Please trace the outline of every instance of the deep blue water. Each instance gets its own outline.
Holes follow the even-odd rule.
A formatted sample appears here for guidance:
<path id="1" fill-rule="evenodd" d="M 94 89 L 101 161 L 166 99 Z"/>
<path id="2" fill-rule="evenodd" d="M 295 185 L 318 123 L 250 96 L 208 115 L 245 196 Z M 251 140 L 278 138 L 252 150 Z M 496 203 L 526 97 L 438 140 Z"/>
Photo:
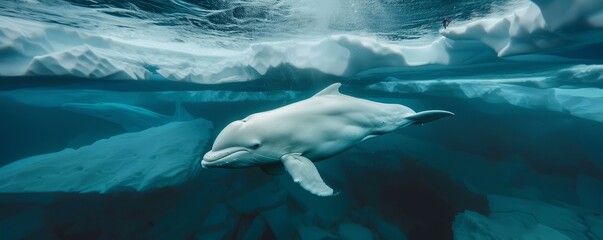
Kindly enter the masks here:
<path id="1" fill-rule="evenodd" d="M 603 239 L 603 151 L 600 146 L 603 125 L 603 4 L 599 1 L 502 1 L 447 1 L 443 0 L 379 1 L 332 0 L 324 1 L 203 1 L 21 0 L 0 1 L 0 239 Z M 294 182 L 289 174 L 270 175 L 255 167 L 239 169 L 201 168 L 201 160 L 219 134 L 230 122 L 307 99 L 332 83 L 342 83 L 341 94 L 382 103 L 402 104 L 416 111 L 439 109 L 450 111 L 456 115 L 422 125 L 412 125 L 360 143 L 338 155 L 315 163 L 321 178 L 339 194 L 327 197 L 315 196 Z M 305 136 L 313 127 L 330 126 L 329 130 L 346 131 L 345 127 L 309 120 L 301 124 L 271 123 L 266 133 L 286 128 L 292 136 Z M 441 26 L 444 16 L 453 20 L 446 30 Z M 250 137 L 240 133 L 240 142 Z"/>

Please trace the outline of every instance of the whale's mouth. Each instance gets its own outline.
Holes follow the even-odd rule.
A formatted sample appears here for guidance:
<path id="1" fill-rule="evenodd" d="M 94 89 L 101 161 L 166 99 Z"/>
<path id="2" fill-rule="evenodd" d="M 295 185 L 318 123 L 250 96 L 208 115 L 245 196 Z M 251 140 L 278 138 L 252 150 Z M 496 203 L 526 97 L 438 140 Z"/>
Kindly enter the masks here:
<path id="1" fill-rule="evenodd" d="M 205 154 L 201 162 L 201 164 L 203 168 L 217 167 L 226 167 L 231 164 L 231 163 L 241 159 L 242 155 L 248 151 L 244 149 L 243 149 L 231 152 L 227 152 L 226 155 L 221 154 L 217 154 L 211 151 Z"/>

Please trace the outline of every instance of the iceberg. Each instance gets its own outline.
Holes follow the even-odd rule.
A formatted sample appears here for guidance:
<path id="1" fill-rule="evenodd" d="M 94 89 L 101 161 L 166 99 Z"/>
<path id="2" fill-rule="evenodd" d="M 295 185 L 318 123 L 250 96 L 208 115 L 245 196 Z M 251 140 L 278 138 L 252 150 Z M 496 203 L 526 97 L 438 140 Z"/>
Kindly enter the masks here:
<path id="1" fill-rule="evenodd" d="M 303 70 L 313 69 L 327 76 L 352 77 L 366 71 L 379 69 L 400 72 L 420 66 L 433 65 L 440 69 L 446 69 L 455 66 L 488 62 L 502 67 L 517 62 L 547 62 L 549 58 L 561 62 L 569 62 L 591 58 L 592 53 L 584 52 L 603 42 L 603 18 L 600 12 L 603 6 L 599 1 L 593 0 L 586 1 L 540 0 L 529 4 L 525 7 L 503 17 L 483 19 L 451 27 L 440 32 L 442 36 L 430 42 L 407 45 L 379 40 L 369 37 L 343 34 L 311 39 L 298 39 L 287 41 L 268 41 L 249 44 L 246 48 L 234 49 L 219 49 L 194 47 L 180 42 L 167 42 L 152 44 L 138 40 L 133 41 L 113 36 L 100 36 L 93 33 L 82 33 L 66 27 L 47 26 L 31 21 L 0 17 L 4 23 L 0 29 L 1 43 L 5 53 L 1 58 L 0 76 L 67 76 L 106 79 L 148 80 L 153 78 L 211 84 L 251 81 L 261 79 L 272 70 L 277 70 L 281 66 L 291 66 L 299 75 Z"/>
<path id="2" fill-rule="evenodd" d="M 0 43 L 3 53 L 0 59 L 0 76 L 61 76 L 82 77 L 94 79 L 149 80 L 158 77 L 156 67 L 165 72 L 171 69 L 184 70 L 194 62 L 201 65 L 205 72 L 212 72 L 212 65 L 218 57 L 205 53 L 208 51 L 194 51 L 202 53 L 191 53 L 185 49 L 190 47 L 185 45 L 175 49 L 166 48 L 165 45 L 174 45 L 169 43 L 156 43 L 159 47 L 150 47 L 145 43 L 133 44 L 128 40 L 107 36 L 100 36 L 94 33 L 82 32 L 62 26 L 43 25 L 37 22 L 0 16 L 0 20 L 3 24 L 0 28 Z M 232 55 L 228 50 L 211 50 L 219 54 L 223 54 L 222 58 Z M 185 78 L 177 78 L 177 80 L 185 80 Z M 165 56 L 173 57 L 166 60 Z"/>
<path id="3" fill-rule="evenodd" d="M 107 139 L 100 140 L 90 145 L 75 149 L 65 149 L 58 152 L 29 157 L 11 163 L 0 168 L 0 192 L 5 193 L 28 192 L 94 192 L 103 193 L 121 191 L 146 191 L 151 189 L 181 184 L 196 175 L 200 167 L 199 160 L 204 147 L 210 136 L 211 123 L 201 118 L 193 121 L 183 122 L 176 122 L 138 132 L 121 134 Z"/>
<path id="4" fill-rule="evenodd" d="M 144 79 L 150 76 L 150 72 L 140 66 L 113 59 L 110 54 L 102 53 L 97 49 L 109 49 L 114 46 L 113 41 L 105 37 L 93 36 L 58 27 L 47 27 L 38 23 L 16 20 L 4 17 L 0 17 L 3 27 L 0 28 L 1 44 L 4 53 L 0 60 L 4 67 L 0 68 L 0 75 L 7 76 L 32 75 L 55 75 L 60 76 L 64 75 L 80 77 L 97 78 L 130 79 Z"/>

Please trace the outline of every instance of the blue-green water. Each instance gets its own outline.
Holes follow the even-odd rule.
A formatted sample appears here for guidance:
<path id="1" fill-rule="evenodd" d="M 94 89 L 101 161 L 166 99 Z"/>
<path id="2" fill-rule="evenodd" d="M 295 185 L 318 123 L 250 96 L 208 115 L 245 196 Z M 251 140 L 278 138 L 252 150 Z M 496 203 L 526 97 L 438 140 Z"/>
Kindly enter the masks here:
<path id="1" fill-rule="evenodd" d="M 294 1 L 32 1 L 1 1 L 0 7 L 0 239 L 603 239 L 603 150 L 599 147 L 603 124 L 603 4 L 598 1 Z M 257 168 L 234 169 L 202 168 L 200 162 L 220 132 L 233 121 L 309 98 L 322 89 L 340 81 L 342 94 L 378 102 L 401 104 L 418 111 L 437 109 L 452 111 L 456 115 L 420 126 L 414 125 L 362 142 L 334 157 L 315 163 L 323 181 L 340 194 L 328 197 L 315 196 L 295 183 L 289 174 L 269 175 Z M 311 128 L 330 124 L 310 121 L 293 127 L 277 121 L 273 128 L 285 128 L 300 136 Z M 447 30 L 441 25 L 444 16 L 453 19 Z"/>

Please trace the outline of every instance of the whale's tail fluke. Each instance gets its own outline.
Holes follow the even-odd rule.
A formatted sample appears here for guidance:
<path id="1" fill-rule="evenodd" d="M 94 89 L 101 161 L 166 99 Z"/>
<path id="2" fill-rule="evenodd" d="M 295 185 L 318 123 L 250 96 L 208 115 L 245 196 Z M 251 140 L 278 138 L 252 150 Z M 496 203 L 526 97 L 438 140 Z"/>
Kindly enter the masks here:
<path id="1" fill-rule="evenodd" d="M 424 111 L 413 114 L 405 117 L 405 119 L 415 121 L 411 124 L 415 125 L 419 124 L 422 125 L 429 122 L 442 118 L 449 116 L 454 116 L 455 114 L 451 112 L 442 110 L 427 110 L 429 111 Z"/>

